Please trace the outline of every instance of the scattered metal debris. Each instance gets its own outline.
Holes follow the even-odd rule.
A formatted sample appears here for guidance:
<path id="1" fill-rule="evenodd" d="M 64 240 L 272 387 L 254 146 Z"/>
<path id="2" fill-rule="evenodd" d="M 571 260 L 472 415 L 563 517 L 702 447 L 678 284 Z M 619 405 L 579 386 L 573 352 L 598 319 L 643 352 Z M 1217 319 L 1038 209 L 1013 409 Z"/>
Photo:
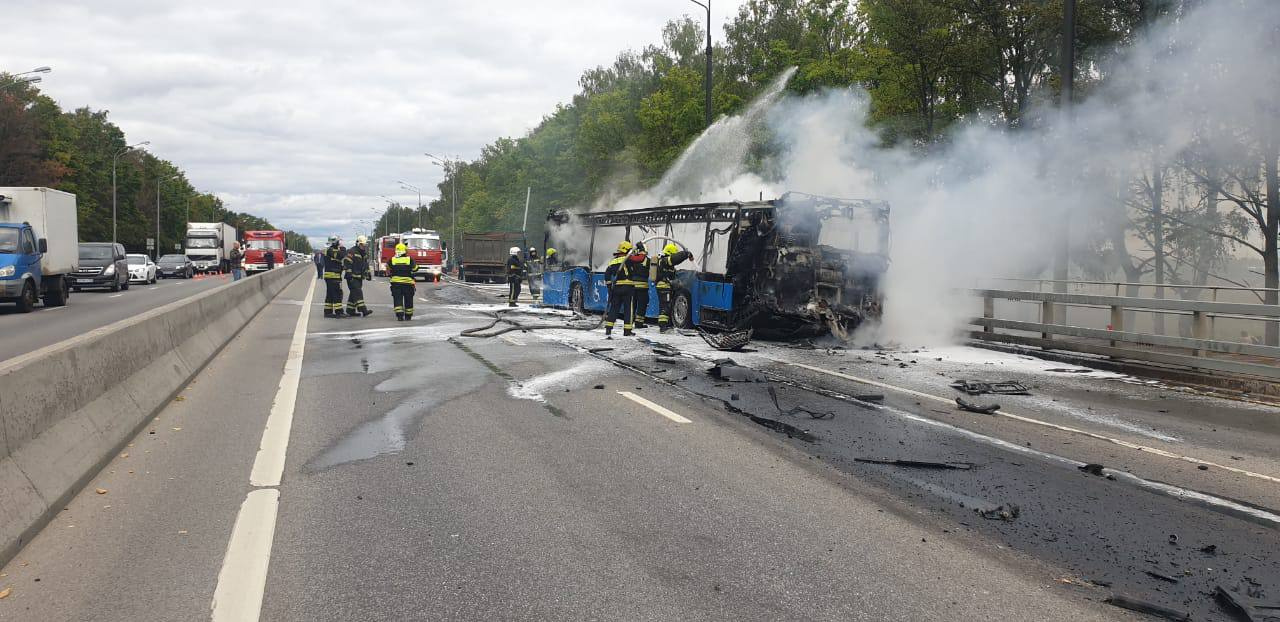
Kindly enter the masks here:
<path id="1" fill-rule="evenodd" d="M 1254 622 L 1259 619 L 1253 615 L 1253 608 L 1244 598 L 1229 591 L 1220 586 L 1215 586 L 1214 597 L 1219 606 L 1237 619 L 1246 622 Z"/>
<path id="2" fill-rule="evenodd" d="M 588 350 L 588 353 L 593 354 L 612 351 L 615 349 L 611 347 L 599 347 L 597 348 L 592 348 Z"/>
<path id="3" fill-rule="evenodd" d="M 676 364 L 679 362 L 678 359 L 669 357 L 660 356 L 656 357 L 656 361 L 660 363 L 667 364 Z"/>
<path id="4" fill-rule="evenodd" d="M 959 408 L 968 411 L 983 414 L 993 414 L 1001 408 L 999 404 L 980 405 L 968 402 L 962 398 L 956 398 L 955 400 Z"/>
<path id="5" fill-rule="evenodd" d="M 714 377 L 730 382 L 765 382 L 766 378 L 758 372 L 752 369 L 738 365 L 737 363 L 730 359 L 721 359 L 714 362 L 714 366 L 708 370 L 708 374 Z"/>
<path id="6" fill-rule="evenodd" d="M 998 520 L 1007 522 L 1011 522 L 1020 516 L 1020 507 L 1014 504 L 1002 504 L 994 508 L 974 508 L 974 511 L 984 518 L 990 520 Z"/>
<path id="7" fill-rule="evenodd" d="M 912 468 L 916 468 L 946 470 L 969 470 L 973 468 L 973 463 L 963 462 L 944 462 L 892 459 L 854 458 L 855 462 L 898 466 Z"/>
<path id="8" fill-rule="evenodd" d="M 707 331 L 699 329 L 698 333 L 706 343 L 717 350 L 726 351 L 730 351 L 739 350 L 748 344 L 753 334 L 752 328 L 747 330 L 721 333 L 711 333 Z"/>
<path id="9" fill-rule="evenodd" d="M 1030 395 L 1029 390 L 1026 386 L 1018 382 L 1012 381 L 987 382 L 959 379 L 953 382 L 950 386 L 969 395 L 974 396 L 986 394 L 1021 395 Z"/>
<path id="10" fill-rule="evenodd" d="M 799 413 L 806 414 L 814 419 L 835 418 L 835 412 L 831 411 L 820 413 L 806 409 L 800 406 L 796 406 L 786 411 L 781 408 L 775 388 L 771 386 L 768 389 L 768 393 L 772 401 L 779 413 L 784 415 L 793 416 Z"/>
<path id="11" fill-rule="evenodd" d="M 1153 571 L 1147 570 L 1145 574 L 1161 581 L 1167 582 L 1173 584 L 1177 584 L 1180 582 L 1177 578 L 1167 575 Z"/>
<path id="12" fill-rule="evenodd" d="M 1106 599 L 1106 603 L 1117 607 L 1162 618 L 1179 622 L 1189 622 L 1191 618 L 1188 612 L 1176 610 L 1138 599 L 1114 593 L 1110 598 Z"/>

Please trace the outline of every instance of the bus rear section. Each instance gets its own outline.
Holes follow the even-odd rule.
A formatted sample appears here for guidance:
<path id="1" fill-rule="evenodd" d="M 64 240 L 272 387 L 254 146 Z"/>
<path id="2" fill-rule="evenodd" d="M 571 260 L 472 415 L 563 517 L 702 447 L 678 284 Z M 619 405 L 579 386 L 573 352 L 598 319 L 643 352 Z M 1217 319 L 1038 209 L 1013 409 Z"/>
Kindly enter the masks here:
<path id="1" fill-rule="evenodd" d="M 244 268 L 247 273 L 261 272 L 267 270 L 269 266 L 274 267 L 284 266 L 286 258 L 285 245 L 285 233 L 281 231 L 246 231 L 244 235 Z M 272 258 L 268 262 L 268 256 Z"/>

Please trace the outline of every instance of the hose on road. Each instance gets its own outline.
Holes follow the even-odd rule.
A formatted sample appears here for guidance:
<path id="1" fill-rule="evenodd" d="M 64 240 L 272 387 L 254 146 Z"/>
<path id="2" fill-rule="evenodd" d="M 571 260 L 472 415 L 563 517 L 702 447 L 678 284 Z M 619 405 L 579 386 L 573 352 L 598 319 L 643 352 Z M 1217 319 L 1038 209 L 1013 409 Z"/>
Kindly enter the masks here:
<path id="1" fill-rule="evenodd" d="M 509 332 L 554 329 L 590 331 L 599 328 L 604 322 L 603 314 L 592 325 L 576 324 L 570 323 L 575 320 L 588 318 L 577 314 L 568 322 L 556 324 L 551 323 L 535 324 L 525 324 L 506 316 L 510 313 L 520 311 L 517 309 L 503 309 L 491 312 L 482 312 L 494 319 L 489 324 L 460 331 L 460 336 L 465 337 L 487 338 L 496 337 Z M 499 324 L 509 324 L 509 326 L 495 329 Z"/>

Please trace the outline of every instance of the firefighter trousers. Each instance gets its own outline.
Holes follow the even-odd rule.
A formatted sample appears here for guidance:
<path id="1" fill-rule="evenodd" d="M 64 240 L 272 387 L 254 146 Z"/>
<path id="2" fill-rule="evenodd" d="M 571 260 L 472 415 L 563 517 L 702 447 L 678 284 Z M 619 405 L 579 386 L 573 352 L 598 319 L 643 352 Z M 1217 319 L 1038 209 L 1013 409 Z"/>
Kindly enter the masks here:
<path id="1" fill-rule="evenodd" d="M 628 286 L 616 286 L 609 292 L 609 305 L 605 320 L 606 332 L 610 332 L 614 326 L 617 319 L 622 318 L 624 323 L 624 330 L 629 331 L 633 329 L 633 288 Z"/>
<path id="2" fill-rule="evenodd" d="M 658 324 L 661 329 L 669 328 L 671 325 L 671 312 L 673 296 L 670 287 L 656 287 L 658 299 L 659 309 Z"/>
<path id="3" fill-rule="evenodd" d="M 346 305 L 346 313 L 350 315 L 364 314 L 367 310 L 363 294 L 363 279 L 360 277 L 347 277 L 348 297 Z"/>
<path id="4" fill-rule="evenodd" d="M 510 306 L 515 306 L 521 292 L 521 278 L 517 276 L 512 277 L 508 277 L 509 292 L 508 301 Z"/>
<path id="5" fill-rule="evenodd" d="M 342 313 L 342 291 L 340 278 L 325 278 L 326 294 L 324 308 L 324 316 L 331 317 Z"/>
<path id="6" fill-rule="evenodd" d="M 647 284 L 640 286 L 633 286 L 632 290 L 633 322 L 636 328 L 645 328 L 647 321 L 647 310 L 649 303 L 649 289 Z"/>
<path id="7" fill-rule="evenodd" d="M 395 283 L 391 285 L 391 291 L 394 309 L 397 319 L 404 320 L 411 320 L 413 316 L 414 306 L 414 297 L 416 289 L 413 284 L 407 284 Z"/>

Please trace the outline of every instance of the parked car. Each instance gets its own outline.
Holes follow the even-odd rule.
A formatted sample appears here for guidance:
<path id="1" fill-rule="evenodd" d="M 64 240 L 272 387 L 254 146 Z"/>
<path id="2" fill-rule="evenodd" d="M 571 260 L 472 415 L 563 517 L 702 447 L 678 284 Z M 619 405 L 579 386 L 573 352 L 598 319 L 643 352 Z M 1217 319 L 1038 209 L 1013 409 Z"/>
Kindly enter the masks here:
<path id="1" fill-rule="evenodd" d="M 129 281 L 149 284 L 157 281 L 157 269 L 156 265 L 147 255 L 141 254 L 128 254 L 126 259 L 129 271 Z"/>
<path id="2" fill-rule="evenodd" d="M 126 260 L 126 253 L 123 245 L 116 243 L 95 242 L 97 243 L 79 243 L 79 257 L 76 270 L 72 275 L 73 281 L 72 285 L 74 292 L 86 288 L 107 288 L 113 291 L 127 290 L 129 286 L 129 267 Z"/>
<path id="3" fill-rule="evenodd" d="M 184 255 L 180 254 L 169 254 L 161 257 L 157 263 L 157 276 L 161 278 L 167 278 L 171 277 L 191 279 L 194 274 L 194 266 L 190 259 Z"/>

